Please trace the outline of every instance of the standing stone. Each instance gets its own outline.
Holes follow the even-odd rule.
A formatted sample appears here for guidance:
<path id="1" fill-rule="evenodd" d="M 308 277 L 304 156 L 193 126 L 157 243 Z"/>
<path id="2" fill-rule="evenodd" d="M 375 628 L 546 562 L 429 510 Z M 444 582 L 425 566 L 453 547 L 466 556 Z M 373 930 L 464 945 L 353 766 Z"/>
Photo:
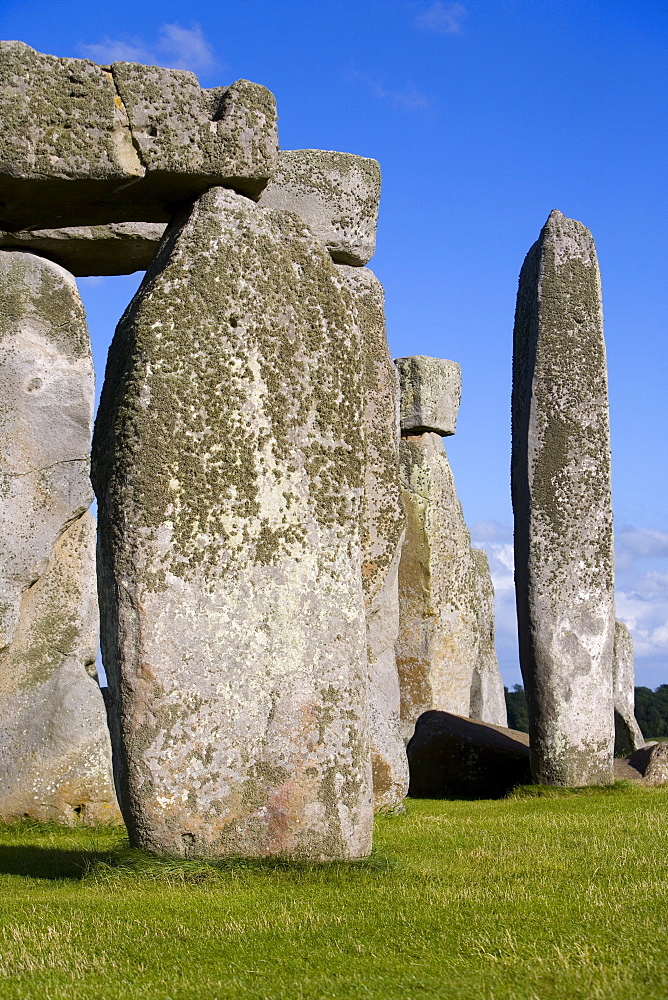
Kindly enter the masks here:
<path id="1" fill-rule="evenodd" d="M 365 490 L 362 508 L 362 573 L 367 619 L 371 754 L 375 811 L 392 811 L 401 805 L 408 788 L 408 764 L 400 723 L 400 694 L 395 649 L 399 628 L 398 570 L 404 527 L 404 518 L 400 495 L 399 470 L 399 389 L 397 372 L 390 355 L 385 325 L 383 288 L 370 269 L 340 265 L 337 269 L 352 296 L 357 322 L 361 333 L 365 407 L 364 416 L 366 453 Z"/>
<path id="2" fill-rule="evenodd" d="M 411 738 L 417 720 L 423 712 L 434 709 L 465 716 L 469 713 L 473 675 L 478 662 L 478 624 L 475 606 L 476 572 L 471 551 L 471 541 L 440 435 L 453 433 L 460 388 L 459 366 L 452 362 L 421 357 L 396 361 L 402 384 L 402 413 L 408 410 L 403 400 L 406 373 L 410 373 L 409 391 L 415 400 L 415 373 L 423 372 L 422 381 L 437 385 L 437 371 L 444 372 L 443 389 L 452 395 L 450 402 L 424 406 L 416 424 L 421 433 L 413 433 L 403 425 L 400 446 L 400 472 L 407 536 L 402 549 L 399 571 L 400 632 L 396 650 L 400 681 L 402 730 L 406 742 Z M 434 400 L 427 392 L 421 398 Z"/>
<path id="3" fill-rule="evenodd" d="M 476 585 L 475 600 L 478 628 L 478 659 L 472 680 L 469 718 L 507 728 L 507 714 L 503 682 L 500 674 L 495 645 L 495 621 L 494 590 L 487 556 L 484 550 L 474 548 L 471 550 L 475 568 L 475 581 Z"/>
<path id="4" fill-rule="evenodd" d="M 614 751 L 616 756 L 627 756 L 644 746 L 645 742 L 635 716 L 635 678 L 633 640 L 627 626 L 618 619 L 615 623 L 613 666 L 615 740 Z"/>
<path id="5" fill-rule="evenodd" d="M 73 277 L 57 265 L 27 253 L 2 251 L 0 255 L 0 477 L 0 530 L 3 540 L 0 569 L 0 818 L 7 820 L 27 816 L 40 820 L 94 823 L 119 819 L 112 783 L 109 741 L 102 695 L 94 678 L 98 628 L 94 565 L 94 522 L 87 510 L 93 497 L 88 473 L 94 387 L 93 367 L 84 312 Z"/>
<path id="6" fill-rule="evenodd" d="M 282 855 L 323 859 L 363 857 L 371 846 L 372 799 L 368 725 L 367 666 L 359 528 L 364 482 L 364 450 L 360 342 L 349 293 L 325 250 L 291 214 L 266 211 L 226 189 L 213 188 L 171 226 L 139 290 L 118 327 L 112 344 L 95 432 L 93 469 L 100 514 L 99 569 L 103 656 L 109 680 L 116 781 L 133 845 L 175 855 Z"/>
<path id="7" fill-rule="evenodd" d="M 521 664 L 530 717 L 532 773 L 538 783 L 570 786 L 609 783 L 613 780 L 613 698 L 614 578 L 607 379 L 599 271 L 593 237 L 582 224 L 553 211 L 521 270 L 514 331 L 512 492 L 515 523 L 515 572 Z"/>
<path id="8" fill-rule="evenodd" d="M 376 160 L 346 153 L 318 150 L 279 151 L 276 171 L 261 196 L 260 202 L 264 207 L 293 212 L 301 217 L 327 248 L 335 262 L 356 266 L 364 265 L 374 255 L 380 194 L 380 167 Z"/>

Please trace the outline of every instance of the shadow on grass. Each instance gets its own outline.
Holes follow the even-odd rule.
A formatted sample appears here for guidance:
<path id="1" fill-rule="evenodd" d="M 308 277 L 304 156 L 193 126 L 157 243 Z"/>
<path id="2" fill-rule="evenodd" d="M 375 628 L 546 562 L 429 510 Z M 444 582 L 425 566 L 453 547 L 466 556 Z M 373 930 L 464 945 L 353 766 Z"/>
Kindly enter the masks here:
<path id="1" fill-rule="evenodd" d="M 543 785 L 519 785 L 506 795 L 506 799 L 554 798 L 564 798 L 576 796 L 600 796 L 607 797 L 613 795 L 632 795 L 645 786 L 639 786 L 638 782 L 627 779 L 620 779 L 609 785 L 596 785 L 576 787 L 567 787 Z"/>
<path id="2" fill-rule="evenodd" d="M 396 864 L 383 854 L 374 850 L 369 857 L 348 861 L 317 862 L 300 860 L 288 857 L 249 858 L 233 857 L 216 859 L 160 857 L 125 845 L 111 854 L 92 861 L 84 875 L 87 880 L 96 883 L 127 881 L 185 885 L 193 885 L 262 876 L 278 876 L 290 880 L 326 881 L 357 878 L 361 875 L 384 875 L 394 871 Z"/>
<path id="3" fill-rule="evenodd" d="M 109 860 L 109 852 L 103 852 L 25 845 L 0 845 L 0 874 L 28 877 L 49 880 L 81 880 L 93 866 Z"/>
<path id="4" fill-rule="evenodd" d="M 29 842 L 54 832 L 54 824 L 39 824 L 28 820 L 7 826 L 0 824 L 0 830 L 19 840 L 17 844 L 0 844 L 0 874 L 27 877 L 36 879 L 81 881 L 95 884 L 114 883 L 156 883 L 178 885 L 220 882 L 235 878 L 277 875 L 289 880 L 307 878 L 315 881 L 348 878 L 356 879 L 361 875 L 382 875 L 394 870 L 395 863 L 376 850 L 365 858 L 348 861 L 309 861 L 285 857 L 255 858 L 181 858 L 162 856 L 131 848 L 126 839 L 104 850 L 94 848 L 42 845 Z M 67 830 L 55 825 L 55 831 L 61 839 L 67 836 Z"/>

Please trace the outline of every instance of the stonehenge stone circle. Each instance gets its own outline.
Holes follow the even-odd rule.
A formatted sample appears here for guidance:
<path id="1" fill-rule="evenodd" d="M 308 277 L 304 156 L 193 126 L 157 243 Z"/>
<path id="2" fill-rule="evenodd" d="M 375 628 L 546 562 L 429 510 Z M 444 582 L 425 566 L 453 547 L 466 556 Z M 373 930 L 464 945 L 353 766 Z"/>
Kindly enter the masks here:
<path id="1" fill-rule="evenodd" d="M 242 79 L 228 87 L 201 89 L 193 73 L 121 62 L 104 67 L 85 59 L 60 58 L 39 53 L 20 41 L 0 42 L 0 201 L 0 229 L 9 231 L 96 225 L 125 221 L 168 222 L 174 211 L 214 185 L 225 185 L 256 199 L 275 169 L 277 146 L 275 101 L 268 89 Z"/>
<path id="2" fill-rule="evenodd" d="M 398 570 L 404 531 L 404 517 L 400 495 L 398 452 L 399 448 L 399 389 L 397 372 L 390 355 L 385 325 L 383 288 L 375 275 L 367 268 L 338 265 L 337 270 L 351 294 L 361 338 L 365 405 L 364 416 L 365 446 L 365 488 L 362 506 L 362 573 L 367 619 L 371 754 L 375 811 L 392 811 L 401 805 L 408 788 L 408 764 L 400 723 L 400 692 L 395 650 L 399 629 Z"/>
<path id="3" fill-rule="evenodd" d="M 146 269 L 154 255 L 166 227 L 165 223 L 126 222 L 97 226 L 65 227 L 58 229 L 25 230 L 14 232 L 0 232 L 0 248 L 18 249 L 38 254 L 56 262 L 77 277 L 96 275 L 112 275 L 127 274 Z"/>
<path id="4" fill-rule="evenodd" d="M 521 271 L 515 318 L 512 411 L 512 494 L 515 523 L 515 574 L 521 666 L 529 705 L 532 771 L 535 782 L 567 786 L 610 783 L 613 779 L 613 703 L 614 577 L 607 378 L 599 270 L 593 238 L 583 225 L 554 210 L 528 254 Z"/>
<path id="5" fill-rule="evenodd" d="M 635 716 L 635 671 L 633 641 L 628 627 L 618 619 L 615 624 L 613 659 L 613 676 L 615 739 L 614 751 L 616 756 L 629 755 L 644 746 L 645 742 Z"/>
<path id="6" fill-rule="evenodd" d="M 0 578 L 0 818 L 6 820 L 27 816 L 39 820 L 94 823 L 119 820 L 112 781 L 109 739 L 102 696 L 95 678 L 98 627 L 94 564 L 94 522 L 87 511 L 93 497 L 88 473 L 95 378 L 84 311 L 72 276 L 58 265 L 24 252 L 0 251 L 0 466 L 0 531 L 3 539 Z"/>
<path id="7" fill-rule="evenodd" d="M 456 362 L 423 356 L 406 357 L 395 360 L 400 377 L 401 391 L 400 420 L 402 434 L 418 434 L 433 432 L 445 436 L 454 435 L 456 428 L 456 423 L 461 397 L 461 368 Z"/>
<path id="8" fill-rule="evenodd" d="M 259 199 L 263 207 L 294 212 L 304 220 L 316 237 L 323 242 L 336 262 L 356 266 L 365 265 L 374 254 L 380 193 L 380 168 L 376 160 L 345 153 L 317 150 L 282 151 L 278 152 L 278 163 L 275 173 Z"/>
<path id="9" fill-rule="evenodd" d="M 99 505 L 99 568 L 103 655 L 109 678 L 116 781 L 132 844 L 160 853 L 180 855 L 284 855 L 325 859 L 362 857 L 370 850 L 373 813 L 369 740 L 365 611 L 361 575 L 360 513 L 364 489 L 364 426 L 361 345 L 350 294 L 325 249 L 293 214 L 265 210 L 232 191 L 214 186 L 171 224 L 138 292 L 115 331 L 94 435 L 93 478 Z"/>
<path id="10" fill-rule="evenodd" d="M 475 569 L 475 606 L 477 614 L 478 632 L 478 658 L 472 678 L 470 705 L 468 715 L 472 719 L 503 727 L 507 727 L 507 714 L 503 681 L 500 674 L 495 645 L 495 619 L 494 590 L 487 555 L 483 549 L 472 548 L 471 552 Z"/>

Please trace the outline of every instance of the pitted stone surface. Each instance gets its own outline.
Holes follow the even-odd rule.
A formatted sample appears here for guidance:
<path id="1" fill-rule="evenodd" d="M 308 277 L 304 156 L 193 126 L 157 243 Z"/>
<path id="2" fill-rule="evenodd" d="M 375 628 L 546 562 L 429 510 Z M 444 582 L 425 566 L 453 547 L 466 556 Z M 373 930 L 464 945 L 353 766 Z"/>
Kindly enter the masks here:
<path id="1" fill-rule="evenodd" d="M 370 269 L 340 265 L 337 269 L 351 293 L 362 340 L 365 409 L 364 413 L 366 454 L 364 499 L 362 509 L 362 573 L 366 607 L 370 689 L 370 729 L 375 811 L 392 811 L 401 805 L 408 789 L 408 764 L 400 726 L 400 697 L 395 648 L 399 627 L 398 589 L 398 568 L 404 525 L 404 518 L 400 495 L 398 451 L 399 445 L 399 391 L 397 374 L 390 355 L 385 325 L 383 288 Z"/>
<path id="2" fill-rule="evenodd" d="M 614 737 L 612 674 L 614 627 L 614 584 L 607 379 L 599 271 L 593 237 L 582 224 L 553 211 L 524 263 L 520 277 L 514 333 L 512 490 L 515 521 L 515 569 L 521 665 L 528 699 L 534 781 L 569 786 L 612 782 Z"/>
<path id="3" fill-rule="evenodd" d="M 495 645 L 495 615 L 494 590 L 487 556 L 484 550 L 473 548 L 471 552 L 474 564 L 476 588 L 474 602 L 478 624 L 478 660 L 473 674 L 469 715 L 472 719 L 503 727 L 507 727 L 507 715 L 503 681 L 500 674 Z"/>
<path id="4" fill-rule="evenodd" d="M 246 80 L 239 80 L 230 86 L 205 90 L 200 87 L 196 76 L 191 72 L 117 61 L 110 67 L 120 98 L 127 112 L 130 130 L 148 174 L 167 174 L 171 185 L 179 175 L 208 178 L 210 183 L 223 183 L 256 198 L 274 171 L 277 157 L 276 113 L 273 95 L 265 88 Z"/>
<path id="5" fill-rule="evenodd" d="M 642 754 L 646 759 L 643 775 L 643 783 L 650 785 L 661 785 L 668 784 L 668 744 L 661 742 L 656 742 L 646 747 L 646 754 Z"/>
<path id="6" fill-rule="evenodd" d="M 325 859 L 364 856 L 370 849 L 373 806 L 368 726 L 367 666 L 359 525 L 364 482 L 364 445 L 360 339 L 349 294 L 325 250 L 292 215 L 264 210 L 230 191 L 214 187 L 171 227 L 114 337 L 95 431 L 93 469 L 100 514 L 100 585 L 103 656 L 109 680 L 116 777 L 132 842 L 149 850 L 180 855 L 284 855 Z"/>
<path id="7" fill-rule="evenodd" d="M 345 153 L 319 150 L 280 150 L 276 172 L 261 196 L 260 202 L 264 207 L 293 212 L 300 216 L 328 249 L 333 259 L 340 263 L 357 266 L 364 265 L 374 255 L 380 194 L 380 168 L 376 160 Z"/>
<path id="8" fill-rule="evenodd" d="M 29 817 L 38 821 L 88 825 L 121 821 L 114 790 L 111 765 L 111 751 L 104 704 L 96 678 L 95 662 L 98 642 L 98 612 L 95 572 L 95 522 L 88 511 L 66 528 L 58 540 L 41 576 L 24 596 L 12 643 L 0 661 L 0 818 L 5 821 Z"/>
<path id="9" fill-rule="evenodd" d="M 256 198 L 274 170 L 277 142 L 274 97 L 264 88 L 241 79 L 227 88 L 201 90 L 193 73 L 119 62 L 105 68 L 85 59 L 63 59 L 40 53 L 21 42 L 1 42 L 0 57 L 0 228 L 14 230 L 102 224 L 121 221 L 166 222 L 181 204 L 191 200 L 213 184 L 223 184 Z"/>
<path id="10" fill-rule="evenodd" d="M 469 713 L 473 676 L 479 662 L 478 621 L 475 607 L 476 573 L 471 550 L 471 541 L 456 491 L 453 475 L 439 435 L 432 433 L 401 438 L 400 446 L 400 471 L 406 523 L 406 537 L 402 550 L 399 572 L 400 630 L 396 649 L 400 683 L 402 731 L 406 741 L 412 736 L 416 721 L 424 711 L 436 709 L 464 716 Z"/>
<path id="11" fill-rule="evenodd" d="M 424 356 L 413 356 L 396 359 L 395 363 L 399 372 L 401 388 L 401 406 L 400 417 L 402 434 L 436 433 L 443 436 L 455 434 L 457 416 L 461 398 L 461 368 L 456 362 Z"/>
<path id="12" fill-rule="evenodd" d="M 613 663 L 613 679 L 615 734 L 615 756 L 629 755 L 644 746 L 645 742 L 634 714 L 635 708 L 635 674 L 633 641 L 628 628 L 623 622 L 616 620 L 615 625 Z"/>
<path id="13" fill-rule="evenodd" d="M 97 615 L 94 579 L 94 528 L 87 510 L 93 497 L 88 472 L 94 386 L 93 367 L 83 307 L 73 277 L 57 265 L 25 252 L 0 252 L 0 533 L 3 539 L 0 567 L 0 817 L 24 816 L 70 822 L 79 817 L 91 822 L 117 815 L 111 779 L 109 749 L 101 693 L 86 670 L 93 669 L 97 645 Z"/>
<path id="14" fill-rule="evenodd" d="M 16 232 L 0 232 L 0 248 L 18 249 L 38 254 L 52 260 L 77 276 L 128 274 L 138 270 L 145 270 L 153 257 L 166 227 L 165 223 L 127 222 L 98 226 L 66 227 L 58 229 L 25 230 Z"/>

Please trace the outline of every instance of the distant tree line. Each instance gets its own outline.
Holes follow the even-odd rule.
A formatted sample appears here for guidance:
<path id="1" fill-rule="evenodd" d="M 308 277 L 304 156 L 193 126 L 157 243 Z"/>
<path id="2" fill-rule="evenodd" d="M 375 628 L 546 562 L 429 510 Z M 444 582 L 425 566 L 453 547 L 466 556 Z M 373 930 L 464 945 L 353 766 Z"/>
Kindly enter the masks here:
<path id="1" fill-rule="evenodd" d="M 635 715 L 644 737 L 649 738 L 668 736 L 668 684 L 662 684 L 655 691 L 643 686 L 635 688 Z M 515 684 L 512 691 L 504 687 L 509 727 L 524 732 L 529 732 L 527 703 L 523 686 Z"/>

